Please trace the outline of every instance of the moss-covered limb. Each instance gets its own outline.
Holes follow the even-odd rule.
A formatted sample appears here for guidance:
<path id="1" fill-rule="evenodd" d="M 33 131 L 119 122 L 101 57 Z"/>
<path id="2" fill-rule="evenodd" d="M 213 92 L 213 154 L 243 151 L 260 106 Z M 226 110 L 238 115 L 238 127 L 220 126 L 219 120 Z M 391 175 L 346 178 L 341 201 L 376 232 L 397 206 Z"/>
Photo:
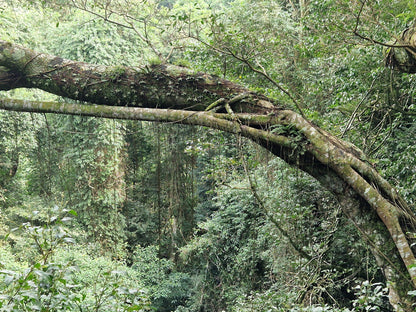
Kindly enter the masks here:
<path id="1" fill-rule="evenodd" d="M 359 161 L 365 162 L 366 160 L 365 154 L 358 148 L 352 144 L 344 141 L 334 136 L 328 132 L 316 126 L 295 112 L 288 110 L 274 110 L 274 120 L 279 120 L 279 123 L 283 124 L 291 125 L 297 129 L 309 141 L 310 141 L 316 150 L 316 155 L 322 155 L 322 161 L 328 164 L 332 162 L 343 163 L 349 163 L 350 165 L 352 159 Z"/>
<path id="2" fill-rule="evenodd" d="M 389 298 L 396 311 L 414 312 L 412 305 L 416 300 L 406 294 L 414 288 L 410 280 L 408 272 L 386 227 L 381 221 L 376 212 L 361 195 L 354 190 L 349 183 L 342 179 L 338 173 L 326 166 L 319 163 L 313 163 L 305 164 L 302 169 L 310 174 L 314 177 L 325 187 L 335 195 L 343 212 L 351 222 L 355 225 L 374 256 L 379 267 L 384 274 L 389 288 Z M 399 307 L 403 304 L 403 308 Z"/>
<path id="3" fill-rule="evenodd" d="M 275 122 L 290 124 L 296 127 L 301 134 L 310 142 L 309 151 L 322 163 L 331 167 L 342 176 L 342 166 L 346 165 L 350 166 L 361 175 L 363 179 L 375 185 L 381 194 L 394 205 L 398 206 L 400 210 L 410 214 L 411 210 L 400 197 L 395 189 L 372 167 L 370 163 L 366 161 L 364 153 L 352 144 L 335 137 L 323 130 L 318 128 L 293 111 L 282 110 L 277 113 L 277 116 L 272 119 Z M 414 216 L 408 216 L 414 218 Z"/>
<path id="4" fill-rule="evenodd" d="M 135 119 L 151 121 L 172 122 L 195 125 L 201 125 L 233 133 L 238 133 L 262 144 L 272 146 L 274 150 L 279 151 L 278 155 L 292 164 L 299 165 L 300 157 L 310 157 L 309 161 L 312 165 L 315 161 L 315 171 L 319 163 L 330 166 L 369 203 L 374 207 L 392 234 L 393 238 L 398 245 L 399 252 L 405 250 L 405 242 L 401 237 L 402 232 L 397 217 L 396 209 L 361 177 L 353 171 L 355 177 L 351 179 L 351 170 L 349 166 L 351 155 L 339 152 L 324 138 L 317 139 L 318 134 L 313 135 L 313 145 L 308 146 L 306 151 L 302 151 L 303 156 L 297 155 L 298 142 L 293 141 L 290 137 L 275 134 L 245 125 L 241 125 L 226 119 L 228 114 L 211 114 L 207 112 L 201 112 L 124 107 L 119 107 L 100 105 L 87 105 L 64 103 L 5 99 L 0 99 L 0 107 L 4 109 L 24 111 L 55 113 L 96 116 L 121 119 Z M 297 124 L 308 137 L 312 136 L 311 131 L 308 127 L 315 128 L 306 123 L 302 119 L 291 120 Z M 273 122 L 280 122 L 284 124 L 288 122 L 288 118 L 280 118 L 274 117 Z M 411 254 L 403 259 L 407 266 L 414 262 L 410 258 Z M 293 160 L 289 159 L 288 154 L 292 154 Z M 316 155 L 315 160 L 309 155 Z M 335 161 L 336 157 L 340 158 Z M 347 168 L 347 170 L 339 168 Z"/>
<path id="5" fill-rule="evenodd" d="M 402 228 L 399 221 L 399 216 L 402 215 L 403 210 L 393 203 L 388 200 L 361 175 L 351 167 L 351 164 L 359 165 L 362 172 L 371 173 L 373 176 L 373 180 L 377 180 L 384 188 L 389 189 L 392 193 L 392 187 L 384 180 L 379 175 L 375 170 L 371 170 L 369 164 L 358 159 L 352 154 L 340 148 L 339 144 L 333 145 L 334 140 L 327 138 L 327 134 L 323 137 L 313 129 L 298 120 L 298 126 L 305 135 L 313 141 L 311 151 L 314 155 L 321 163 L 325 163 L 335 171 L 339 177 L 343 180 L 359 194 L 376 212 L 388 230 L 399 254 L 407 270 L 413 284 L 416 288 L 416 273 L 415 268 L 416 264 L 416 260 L 410 248 L 410 245 Z"/>
<path id="6" fill-rule="evenodd" d="M 389 289 L 389 298 L 390 302 L 396 311 L 404 311 L 408 312 L 413 311 L 413 305 L 416 301 L 407 295 L 408 291 L 412 290 L 413 286 L 407 273 L 407 271 L 400 257 L 396 255 L 396 247 L 393 241 L 389 238 L 389 234 L 386 227 L 380 221 L 379 217 L 371 207 L 360 198 L 354 190 L 348 187 L 342 186 L 342 182 L 338 181 L 338 183 L 333 183 L 328 186 L 336 194 L 343 212 L 356 227 L 367 244 L 373 255 L 375 256 L 376 262 L 386 278 Z M 332 182 L 337 181 L 333 178 Z"/>
<path id="7" fill-rule="evenodd" d="M 410 224 L 415 227 L 413 230 L 416 230 L 416 218 L 411 209 L 401 197 L 395 188 L 388 183 L 367 160 L 363 152 L 352 144 L 335 137 L 329 133 L 321 129 L 317 130 L 317 128 L 308 121 L 292 111 L 283 110 L 279 112 L 280 115 L 279 120 L 286 120 L 295 125 L 308 140 L 313 143 L 314 155 L 324 163 L 335 167 L 339 164 L 348 164 L 363 177 L 363 179 L 372 184 L 377 189 L 377 193 L 380 194 L 392 204 L 393 209 L 396 209 L 398 214 L 407 219 Z"/>
<path id="8" fill-rule="evenodd" d="M 403 212 L 403 208 L 387 199 L 377 190 L 370 184 L 368 180 L 377 182 L 385 191 L 389 195 L 394 199 L 393 188 L 367 163 L 356 157 L 355 151 L 338 139 L 325 132 L 318 129 L 313 125 L 302 117 L 293 112 L 281 112 L 281 114 L 286 114 L 286 118 L 280 120 L 289 121 L 293 125 L 306 137 L 310 143 L 307 148 L 321 164 L 326 164 L 331 168 L 367 202 L 376 212 L 387 228 L 406 267 L 411 278 L 413 284 L 416 288 L 416 259 L 410 248 L 410 245 L 402 228 L 399 221 L 399 217 Z M 367 173 L 367 180 L 350 166 L 354 165 L 363 173 Z"/>
<path id="9" fill-rule="evenodd" d="M 202 73 L 195 73 L 186 68 L 172 65 L 155 65 L 138 67 L 104 66 L 66 60 L 52 55 L 38 53 L 24 47 L 0 40 L 0 65 L 3 69 L 0 74 L 8 78 L 0 86 L 0 90 L 9 90 L 16 87 L 38 88 L 58 95 L 77 100 L 99 104 L 110 105 L 158 108 L 187 109 L 200 111 L 205 110 L 207 106 L 220 98 L 232 99 L 241 94 L 245 95 L 234 104 L 240 110 L 249 111 L 259 111 L 263 112 L 271 107 L 265 107 L 264 97 L 251 92 L 241 86 L 215 76 Z M 16 76 L 16 80 L 10 74 L 11 70 Z"/>
<path id="10" fill-rule="evenodd" d="M 221 119 L 233 120 L 236 118 L 245 125 L 249 125 L 255 127 L 261 127 L 267 129 L 272 129 L 272 127 L 277 125 L 286 126 L 290 126 L 289 122 L 285 121 L 285 116 L 278 113 L 280 110 L 275 108 L 271 113 L 265 114 L 243 113 L 234 113 L 234 117 L 230 114 L 221 114 L 215 113 L 214 116 Z"/>
<path id="11" fill-rule="evenodd" d="M 0 109 L 16 111 L 80 115 L 117 119 L 124 119 L 167 122 L 171 122 L 184 124 L 205 126 L 232 133 L 239 133 L 255 141 L 260 140 L 265 141 L 283 148 L 288 148 L 295 149 L 297 143 L 290 138 L 280 135 L 276 135 L 267 131 L 242 125 L 234 121 L 230 121 L 225 118 L 219 118 L 229 114 L 213 114 L 206 112 L 144 108 L 111 106 L 91 104 L 62 103 L 53 101 L 37 101 L 13 99 L 1 98 L 0 103 Z"/>
<path id="12" fill-rule="evenodd" d="M 229 120 L 226 114 L 214 114 L 207 112 L 199 112 L 155 109 L 124 107 L 119 107 L 100 105 L 89 105 L 49 102 L 1 99 L 0 107 L 9 110 L 83 115 L 123 119 L 136 119 L 152 121 L 173 122 L 195 125 L 201 125 L 234 133 L 238 133 L 255 141 L 290 163 L 299 167 L 317 178 L 335 194 L 342 199 L 343 210 L 350 215 L 351 219 L 371 236 L 370 240 L 375 241 L 374 236 L 380 237 L 377 241 L 390 242 L 389 235 L 385 235 L 386 228 L 381 226 L 377 216 L 373 217 L 373 211 L 364 212 L 362 207 L 369 205 L 361 199 L 357 201 L 358 192 L 346 195 L 345 190 L 350 188 L 345 181 L 341 180 L 339 175 L 327 165 L 328 159 L 323 163 L 313 156 L 312 152 L 316 152 L 312 145 L 306 147 L 306 150 L 299 150 L 297 141 L 290 137 L 278 135 Z M 406 294 L 409 289 L 404 286 L 397 287 L 404 279 L 397 272 L 396 268 L 404 263 L 397 257 L 398 265 L 393 265 L 385 260 L 382 256 L 378 261 L 391 285 L 391 292 L 403 303 L 406 299 Z M 394 251 L 384 243 L 377 245 L 379 249 L 390 256 Z M 275 122 L 280 121 L 284 126 L 288 122 L 288 118 L 276 118 Z M 362 214 L 355 216 L 348 212 L 354 209 Z M 399 275 L 400 279 L 395 278 Z"/>
<path id="13" fill-rule="evenodd" d="M 405 218 L 411 231 L 416 231 L 416 217 L 412 210 L 409 206 L 394 187 L 377 172 L 377 170 L 366 162 L 363 162 L 356 158 L 352 158 L 350 162 L 353 169 L 359 173 L 364 179 L 376 187 L 378 192 L 382 194 L 398 211 L 401 217 Z"/>
<path id="14" fill-rule="evenodd" d="M 381 177 L 368 163 L 357 158 L 355 154 L 350 152 L 350 149 L 345 150 L 345 145 L 339 140 L 335 138 L 330 138 L 328 133 L 324 133 L 323 137 L 321 137 L 321 132 L 317 133 L 314 126 L 311 125 L 301 117 L 296 117 L 296 122 L 301 128 L 302 133 L 313 143 L 314 156 L 323 163 L 326 163 L 364 199 L 376 212 L 387 228 L 406 267 L 411 278 L 413 284 L 416 288 L 416 259 L 410 247 L 410 245 L 399 221 L 400 216 L 405 215 L 414 222 L 414 216 L 408 207 L 401 205 L 401 199 L 388 182 Z M 354 170 L 351 166 L 354 166 L 360 170 Z M 375 189 L 374 184 L 379 188 Z M 368 182 L 375 183 L 372 185 Z"/>
<path id="15" fill-rule="evenodd" d="M 380 218 L 385 225 L 389 232 L 402 259 L 406 267 L 413 284 L 416 288 L 416 260 L 408 242 L 399 221 L 399 213 L 396 207 L 389 202 L 360 175 L 349 166 L 344 166 L 342 174 L 347 183 L 353 187 L 355 191 L 365 199 L 377 213 Z"/>

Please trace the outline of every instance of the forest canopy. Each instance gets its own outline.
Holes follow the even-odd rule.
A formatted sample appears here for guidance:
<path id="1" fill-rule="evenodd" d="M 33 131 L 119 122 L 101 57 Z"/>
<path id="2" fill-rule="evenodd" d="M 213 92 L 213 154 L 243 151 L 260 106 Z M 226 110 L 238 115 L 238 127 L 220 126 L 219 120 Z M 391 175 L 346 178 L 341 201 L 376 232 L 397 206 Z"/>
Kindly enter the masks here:
<path id="1" fill-rule="evenodd" d="M 416 299 L 415 216 L 415 137 L 414 24 L 415 10 L 414 1 L 318 1 L 222 0 L 34 1 L 3 1 L 0 5 L 0 109 L 0 215 L 0 269 L 0 311 L 414 311 Z"/>

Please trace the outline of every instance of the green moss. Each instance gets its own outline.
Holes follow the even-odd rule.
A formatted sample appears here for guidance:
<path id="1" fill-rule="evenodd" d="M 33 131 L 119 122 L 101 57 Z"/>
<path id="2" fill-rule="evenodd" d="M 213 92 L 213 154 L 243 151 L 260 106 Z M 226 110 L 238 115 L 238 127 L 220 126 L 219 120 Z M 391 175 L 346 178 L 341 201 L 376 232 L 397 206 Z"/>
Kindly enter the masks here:
<path id="1" fill-rule="evenodd" d="M 159 58 L 155 57 L 148 60 L 149 65 L 161 65 L 162 63 L 162 62 Z"/>
<path id="2" fill-rule="evenodd" d="M 179 59 L 177 60 L 176 60 L 172 63 L 175 65 L 183 67 L 187 67 L 189 68 L 191 67 L 191 63 L 188 60 L 184 59 Z"/>
<path id="3" fill-rule="evenodd" d="M 126 68 L 122 66 L 109 66 L 111 67 L 107 67 L 103 74 L 104 77 L 107 78 L 112 81 L 116 81 L 120 79 L 125 73 L 126 72 Z"/>

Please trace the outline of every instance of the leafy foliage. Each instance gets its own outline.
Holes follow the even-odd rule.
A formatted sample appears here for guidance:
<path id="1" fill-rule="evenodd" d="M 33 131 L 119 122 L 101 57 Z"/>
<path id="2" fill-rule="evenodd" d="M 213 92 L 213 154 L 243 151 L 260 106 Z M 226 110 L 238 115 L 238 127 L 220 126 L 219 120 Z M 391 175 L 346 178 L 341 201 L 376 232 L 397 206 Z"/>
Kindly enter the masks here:
<path id="1" fill-rule="evenodd" d="M 149 304 L 143 290 L 130 288 L 128 283 L 132 278 L 123 278 L 124 272 L 115 270 L 108 271 L 112 264 L 107 260 L 101 260 L 72 252 L 65 257 L 65 250 L 69 243 L 74 245 L 75 241 L 70 235 L 65 225 L 73 219 L 69 215 L 76 215 L 75 211 L 61 211 L 55 206 L 47 220 L 47 224 L 40 226 L 25 222 L 20 229 L 26 237 L 30 238 L 29 242 L 32 249 L 33 255 L 29 265 L 16 265 L 16 260 L 2 262 L 0 274 L 2 278 L 0 284 L 2 291 L 0 298 L 0 307 L 2 311 L 72 311 L 76 309 L 87 311 L 141 311 L 148 310 Z"/>
<path id="2" fill-rule="evenodd" d="M 133 260 L 132 269 L 136 271 L 139 278 L 149 291 L 153 307 L 158 311 L 174 311 L 178 306 L 185 305 L 191 294 L 191 286 L 189 274 L 179 272 L 175 272 L 175 266 L 172 261 L 158 257 L 158 251 L 156 246 L 150 246 L 145 248 L 138 246 L 137 247 L 133 255 Z"/>

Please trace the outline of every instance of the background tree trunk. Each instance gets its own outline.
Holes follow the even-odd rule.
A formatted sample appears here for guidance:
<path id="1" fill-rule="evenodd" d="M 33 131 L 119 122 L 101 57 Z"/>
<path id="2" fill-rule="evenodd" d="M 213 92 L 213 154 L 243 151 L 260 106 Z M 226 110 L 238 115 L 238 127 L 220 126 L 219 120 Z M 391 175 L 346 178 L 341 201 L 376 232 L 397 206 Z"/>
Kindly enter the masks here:
<path id="1" fill-rule="evenodd" d="M 403 31 L 399 37 L 390 42 L 391 47 L 386 47 L 385 51 L 386 57 L 386 64 L 387 66 L 402 72 L 409 73 L 416 73 L 416 23 L 413 23 L 410 27 Z"/>

